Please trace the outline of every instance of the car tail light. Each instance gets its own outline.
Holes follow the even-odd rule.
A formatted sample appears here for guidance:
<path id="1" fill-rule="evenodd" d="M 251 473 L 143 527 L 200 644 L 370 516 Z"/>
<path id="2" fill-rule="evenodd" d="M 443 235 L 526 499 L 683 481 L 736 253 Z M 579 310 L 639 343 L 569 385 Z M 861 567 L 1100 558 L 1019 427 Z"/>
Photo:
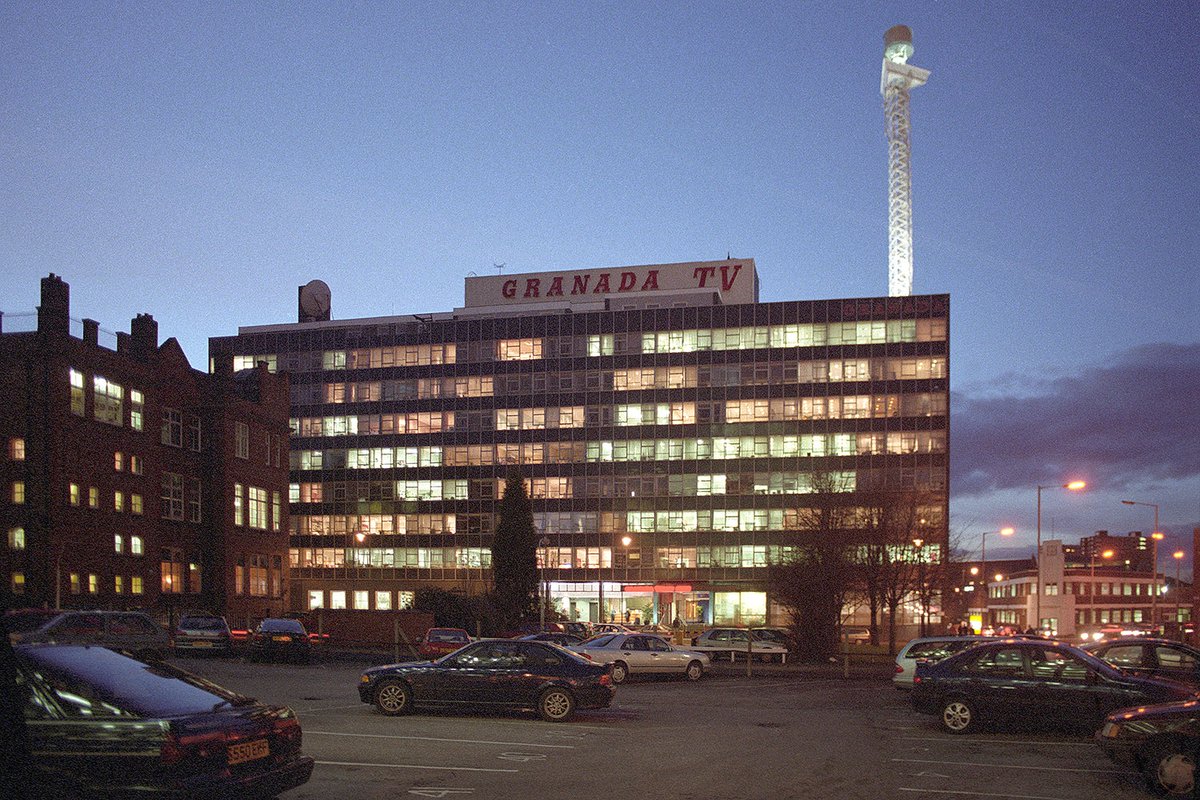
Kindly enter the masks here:
<path id="1" fill-rule="evenodd" d="M 920 683 L 924 680 L 918 675 L 913 677 L 913 683 L 916 684 Z"/>
<path id="2" fill-rule="evenodd" d="M 600 677 L 599 683 L 603 686 L 611 686 L 612 682 L 611 675 L 607 673 Z"/>
<path id="3" fill-rule="evenodd" d="M 904 672 L 904 668 L 901 665 L 897 664 L 894 667 L 894 671 L 896 674 L 900 674 Z"/>
<path id="4" fill-rule="evenodd" d="M 294 716 L 289 716 L 284 718 L 276 719 L 273 725 L 273 732 L 276 740 L 283 744 L 299 748 L 302 741 L 302 729 L 298 718 Z"/>

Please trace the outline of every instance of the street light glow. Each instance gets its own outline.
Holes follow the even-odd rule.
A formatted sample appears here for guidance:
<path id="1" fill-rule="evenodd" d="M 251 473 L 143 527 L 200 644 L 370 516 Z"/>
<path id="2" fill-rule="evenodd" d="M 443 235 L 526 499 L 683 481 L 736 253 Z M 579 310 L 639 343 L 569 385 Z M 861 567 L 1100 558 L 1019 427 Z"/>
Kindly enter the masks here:
<path id="1" fill-rule="evenodd" d="M 1155 531 L 1150 535 L 1153 540 L 1159 541 L 1164 540 L 1165 536 L 1161 531 Z"/>
<path id="2" fill-rule="evenodd" d="M 1074 491 L 1082 490 L 1082 489 L 1086 488 L 1086 482 L 1081 480 L 1077 480 L 1065 484 L 1063 488 Z"/>
<path id="3" fill-rule="evenodd" d="M 1175 559 L 1179 560 L 1185 558 L 1185 552 L 1181 550 L 1176 551 L 1172 554 Z"/>

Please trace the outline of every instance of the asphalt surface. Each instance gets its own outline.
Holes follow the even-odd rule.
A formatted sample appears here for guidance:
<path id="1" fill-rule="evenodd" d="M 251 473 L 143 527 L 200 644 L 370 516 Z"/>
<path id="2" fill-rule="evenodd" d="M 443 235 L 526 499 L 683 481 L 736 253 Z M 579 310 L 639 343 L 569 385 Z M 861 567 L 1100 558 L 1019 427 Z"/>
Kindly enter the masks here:
<path id="1" fill-rule="evenodd" d="M 912 713 L 905 694 L 890 687 L 890 671 L 880 663 L 852 665 L 850 679 L 842 677 L 844 665 L 754 665 L 748 678 L 743 664 L 720 664 L 700 682 L 636 677 L 620 687 L 612 708 L 579 713 L 572 723 L 544 723 L 531 714 L 481 714 L 421 711 L 406 717 L 384 717 L 357 699 L 358 671 L 373 662 L 353 657 L 323 658 L 308 666 L 246 663 L 238 659 L 178 658 L 174 661 L 215 681 L 268 702 L 290 705 L 299 713 L 304 731 L 304 751 L 318 760 L 311 782 L 284 797 L 365 800 L 402 797 L 479 798 L 514 800 L 537 798 L 737 798 L 841 800 L 892 798 L 1011 798 L 1015 800 L 1120 800 L 1150 797 L 1137 775 L 1110 763 L 1085 734 L 1036 730 L 995 732 L 963 737 L 940 733 L 933 718 Z"/>

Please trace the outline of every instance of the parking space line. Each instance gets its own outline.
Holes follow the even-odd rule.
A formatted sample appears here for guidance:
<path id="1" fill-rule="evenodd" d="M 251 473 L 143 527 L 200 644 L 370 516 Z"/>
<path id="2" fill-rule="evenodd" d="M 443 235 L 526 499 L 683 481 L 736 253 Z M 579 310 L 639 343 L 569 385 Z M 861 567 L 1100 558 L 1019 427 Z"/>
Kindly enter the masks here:
<path id="1" fill-rule="evenodd" d="M 1060 798 L 1047 796 L 1015 794 L 1009 793 L 988 793 L 965 790 L 946 790 L 899 787 L 899 791 L 920 793 L 924 795 L 947 795 L 977 797 L 1010 798 L 1017 800 L 1064 800 Z"/>
<path id="2" fill-rule="evenodd" d="M 1131 773 L 1125 770 L 1093 769 L 1079 768 L 1050 767 L 1016 764 L 975 763 L 956 761 L 943 761 L 894 758 L 890 761 L 901 763 L 932 764 L 948 766 L 992 768 L 1035 770 L 1039 771 L 1126 775 Z"/>
<path id="3" fill-rule="evenodd" d="M 906 741 L 918 741 L 948 743 L 946 742 L 962 743 L 1001 744 L 1042 745 L 1086 747 L 1097 748 L 1094 742 L 1063 742 L 1028 740 L 999 740 L 975 738 L 947 737 L 900 737 Z"/>
<path id="4" fill-rule="evenodd" d="M 361 703 L 356 704 L 342 705 L 330 707 L 294 708 L 292 709 L 298 714 L 307 714 L 333 710 L 341 710 L 362 707 Z"/>
<path id="5" fill-rule="evenodd" d="M 488 740 L 461 739 L 402 735 L 353 733 L 305 730 L 303 735 L 308 736 L 314 735 L 359 738 L 390 739 L 453 743 L 529 747 L 560 749 L 575 749 L 575 745 L 555 744 L 543 744 L 520 742 L 508 742 Z"/>
<path id="6" fill-rule="evenodd" d="M 356 762 L 315 761 L 316 764 L 324 766 L 335 766 L 358 767 L 402 769 L 430 770 L 443 771 L 459 771 L 505 773 L 517 773 L 518 769 L 488 768 L 483 768 L 456 766 L 437 766 L 402 764 L 391 764 Z"/>

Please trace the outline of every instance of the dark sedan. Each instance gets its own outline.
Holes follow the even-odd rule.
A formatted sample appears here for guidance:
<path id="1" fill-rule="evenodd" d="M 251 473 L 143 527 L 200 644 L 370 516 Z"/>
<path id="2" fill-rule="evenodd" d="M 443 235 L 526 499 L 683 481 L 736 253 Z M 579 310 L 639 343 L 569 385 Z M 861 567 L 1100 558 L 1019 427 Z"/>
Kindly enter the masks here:
<path id="1" fill-rule="evenodd" d="M 979 645 L 934 663 L 918 663 L 911 700 L 916 711 L 939 716 L 942 727 L 951 733 L 965 733 L 990 723 L 1047 721 L 1052 724 L 1096 730 L 1109 712 L 1125 707 L 1193 698 L 1190 688 L 1175 682 L 1127 675 L 1083 650 L 1061 642 L 1008 639 Z"/>
<path id="2" fill-rule="evenodd" d="M 307 663 L 310 657 L 311 643 L 307 632 L 298 620 L 281 618 L 266 618 L 259 623 L 251 634 L 249 642 L 249 655 L 252 660 L 286 660 Z"/>
<path id="3" fill-rule="evenodd" d="M 615 693 L 608 666 L 596 664 L 551 643 L 519 640 L 481 640 L 435 661 L 388 665 L 367 669 L 360 678 L 359 691 L 361 702 L 372 704 L 382 713 L 392 715 L 408 713 L 416 706 L 448 706 L 474 710 L 500 708 L 534 709 L 546 721 L 566 721 L 576 709 L 607 708 Z"/>
<path id="4" fill-rule="evenodd" d="M 291 709 L 264 705 L 161 662 L 146 663 L 97 646 L 63 645 L 20 645 L 15 648 L 16 684 L 0 688 L 17 693 L 30 754 L 13 797 L 104 798 L 157 795 L 188 797 L 272 796 L 307 782 L 315 762 L 301 753 L 301 725 Z"/>
<path id="5" fill-rule="evenodd" d="M 1156 638 L 1126 637 L 1085 645 L 1083 649 L 1128 673 L 1136 675 L 1167 678 L 1200 687 L 1200 651 L 1179 642 Z"/>
<path id="6" fill-rule="evenodd" d="M 1096 736 L 1097 744 L 1114 762 L 1140 770 L 1153 790 L 1170 797 L 1192 797 L 1195 776 L 1195 754 L 1200 748 L 1200 702 L 1188 701 L 1123 709 L 1110 714 Z"/>

